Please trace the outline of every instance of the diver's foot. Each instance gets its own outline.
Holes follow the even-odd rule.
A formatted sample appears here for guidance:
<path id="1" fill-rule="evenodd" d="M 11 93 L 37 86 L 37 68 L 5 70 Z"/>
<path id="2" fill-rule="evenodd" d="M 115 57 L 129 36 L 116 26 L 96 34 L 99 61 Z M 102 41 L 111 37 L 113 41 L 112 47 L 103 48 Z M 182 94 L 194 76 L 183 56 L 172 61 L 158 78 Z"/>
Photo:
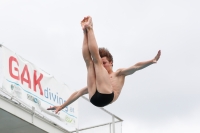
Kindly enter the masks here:
<path id="1" fill-rule="evenodd" d="M 87 16 L 86 18 L 85 16 L 84 18 L 81 22 L 81 26 L 84 32 L 85 30 L 86 32 L 86 26 L 85 25 L 88 20 Z"/>
<path id="2" fill-rule="evenodd" d="M 87 19 L 85 20 L 87 20 L 85 24 L 85 28 L 88 30 L 93 29 L 93 25 L 92 18 L 89 16 L 87 16 Z"/>

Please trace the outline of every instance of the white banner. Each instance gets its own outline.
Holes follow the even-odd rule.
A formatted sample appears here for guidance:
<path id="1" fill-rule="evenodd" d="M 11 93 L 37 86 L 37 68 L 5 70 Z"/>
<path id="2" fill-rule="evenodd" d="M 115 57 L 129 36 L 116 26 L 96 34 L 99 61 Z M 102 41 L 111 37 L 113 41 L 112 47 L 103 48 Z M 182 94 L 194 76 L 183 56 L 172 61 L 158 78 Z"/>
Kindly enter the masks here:
<path id="1" fill-rule="evenodd" d="M 27 104 L 36 108 L 34 109 L 47 115 L 51 119 L 55 119 L 55 121 L 63 123 L 73 127 L 76 127 L 78 122 L 78 102 L 75 102 L 71 104 L 62 110 L 57 114 L 56 114 L 52 111 L 47 111 L 46 109 L 52 106 L 56 105 L 60 105 L 64 103 L 67 99 L 73 92 L 68 86 L 63 83 L 58 82 L 53 76 L 48 74 L 40 69 L 36 66 L 31 63 L 3 46 L 2 45 L 3 61 L 2 59 L 3 65 L 3 79 L 2 88 L 12 95 L 20 99 Z"/>

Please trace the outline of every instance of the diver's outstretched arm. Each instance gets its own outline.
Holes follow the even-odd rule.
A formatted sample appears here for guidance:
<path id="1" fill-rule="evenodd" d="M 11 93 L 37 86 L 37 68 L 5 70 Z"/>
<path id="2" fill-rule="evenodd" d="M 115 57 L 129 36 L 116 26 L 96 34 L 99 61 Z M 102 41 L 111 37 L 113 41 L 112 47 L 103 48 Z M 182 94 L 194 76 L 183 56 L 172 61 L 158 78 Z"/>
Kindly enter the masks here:
<path id="1" fill-rule="evenodd" d="M 55 110 L 56 115 L 60 110 L 61 110 L 67 106 L 72 103 L 76 100 L 81 96 L 88 93 L 88 89 L 89 88 L 85 87 L 84 88 L 79 90 L 79 91 L 74 92 L 67 100 L 68 101 L 64 101 L 66 102 L 62 104 L 63 105 L 51 107 L 46 110 Z"/>
<path id="2" fill-rule="evenodd" d="M 138 70 L 140 70 L 149 66 L 150 65 L 154 64 L 155 62 L 156 64 L 159 59 L 161 54 L 161 50 L 159 50 L 156 56 L 152 59 L 147 61 L 139 62 L 132 66 L 128 68 L 119 69 L 118 72 L 119 75 L 126 75 L 124 76 L 130 75 L 137 71 Z"/>

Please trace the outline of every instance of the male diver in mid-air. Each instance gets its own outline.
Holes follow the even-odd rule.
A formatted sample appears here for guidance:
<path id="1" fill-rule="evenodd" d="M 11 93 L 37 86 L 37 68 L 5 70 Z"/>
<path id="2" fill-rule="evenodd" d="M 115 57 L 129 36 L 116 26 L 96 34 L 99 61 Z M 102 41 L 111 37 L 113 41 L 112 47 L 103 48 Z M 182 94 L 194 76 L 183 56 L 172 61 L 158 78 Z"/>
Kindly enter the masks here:
<path id="1" fill-rule="evenodd" d="M 66 102 L 59 106 L 56 106 L 48 108 L 47 110 L 55 110 L 55 113 L 57 113 L 64 108 L 76 100 L 81 96 L 85 94 L 89 94 L 89 98 L 91 103 L 96 106 L 99 107 L 103 107 L 112 103 L 116 101 L 119 96 L 125 81 L 125 77 L 134 73 L 137 71 L 142 69 L 157 62 L 159 60 L 161 53 L 160 49 L 156 56 L 152 59 L 147 61 L 139 62 L 132 66 L 127 68 L 121 68 L 116 71 L 113 71 L 113 58 L 109 51 L 105 48 L 98 48 L 94 33 L 93 26 L 92 18 L 90 16 L 86 16 L 81 22 L 81 28 L 82 26 L 84 36 L 83 40 L 82 51 L 83 56 L 87 69 L 87 86 L 75 92 L 68 98 Z"/>

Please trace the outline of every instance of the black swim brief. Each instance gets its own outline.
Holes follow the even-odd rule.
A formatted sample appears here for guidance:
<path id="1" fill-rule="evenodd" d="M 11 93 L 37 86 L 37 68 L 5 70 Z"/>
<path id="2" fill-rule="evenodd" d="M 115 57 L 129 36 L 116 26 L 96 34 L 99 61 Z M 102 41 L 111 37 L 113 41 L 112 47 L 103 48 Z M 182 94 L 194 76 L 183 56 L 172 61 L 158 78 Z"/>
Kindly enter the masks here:
<path id="1" fill-rule="evenodd" d="M 96 90 L 95 94 L 94 94 L 90 100 L 90 102 L 94 105 L 98 107 L 103 107 L 111 103 L 114 97 L 114 92 L 113 92 L 110 94 L 102 94 L 100 93 Z"/>

